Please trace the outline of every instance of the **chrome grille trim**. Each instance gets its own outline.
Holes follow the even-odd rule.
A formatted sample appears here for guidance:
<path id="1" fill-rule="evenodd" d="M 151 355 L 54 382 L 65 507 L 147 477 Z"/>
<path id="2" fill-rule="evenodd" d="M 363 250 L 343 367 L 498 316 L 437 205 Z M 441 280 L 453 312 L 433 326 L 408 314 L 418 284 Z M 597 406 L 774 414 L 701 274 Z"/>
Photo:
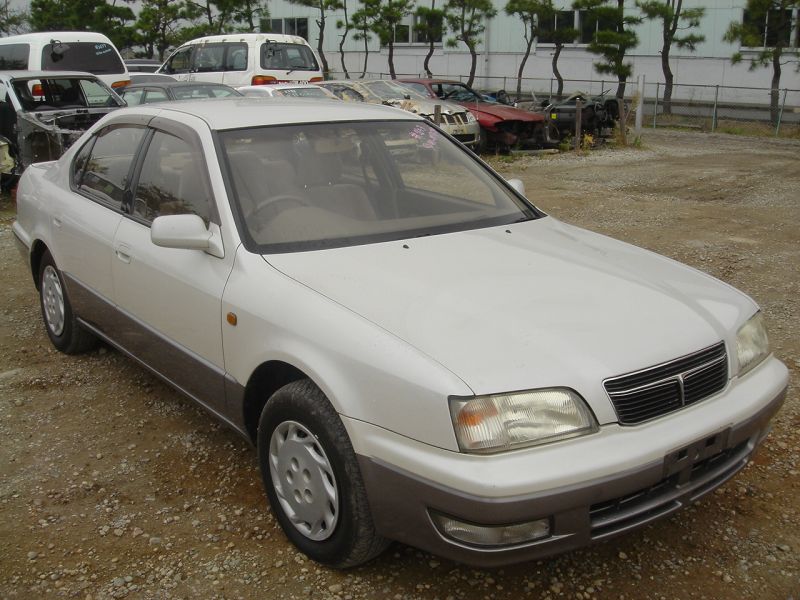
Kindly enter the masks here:
<path id="1" fill-rule="evenodd" d="M 728 375 L 727 355 L 724 342 L 719 343 L 694 353 L 670 361 L 629 373 L 604 380 L 603 385 L 614 406 L 619 422 L 626 425 L 638 424 L 669 413 L 700 401 L 722 390 L 727 385 Z"/>

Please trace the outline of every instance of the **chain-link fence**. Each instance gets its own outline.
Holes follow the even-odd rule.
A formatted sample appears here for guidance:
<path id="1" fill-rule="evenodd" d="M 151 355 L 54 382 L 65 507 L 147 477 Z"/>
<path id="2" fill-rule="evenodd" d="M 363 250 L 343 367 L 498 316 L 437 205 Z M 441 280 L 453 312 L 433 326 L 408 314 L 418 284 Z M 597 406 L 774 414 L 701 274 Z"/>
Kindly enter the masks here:
<path id="1" fill-rule="evenodd" d="M 626 105 L 635 111 L 641 106 L 642 114 L 641 123 L 643 127 L 657 128 L 665 127 L 748 135 L 768 135 L 800 139 L 800 90 L 783 88 L 773 97 L 769 88 L 673 84 L 670 101 L 665 102 L 665 85 L 661 82 L 646 82 L 640 89 L 637 79 L 627 81 L 625 92 Z M 502 90 L 522 107 L 529 110 L 540 110 L 550 104 L 564 99 L 576 92 L 594 96 L 616 94 L 618 86 L 617 80 L 564 80 L 562 94 L 558 94 L 558 80 L 551 78 L 523 78 L 517 95 L 517 77 L 476 77 L 473 87 L 490 95 Z M 410 78 L 425 77 L 424 73 L 397 73 L 398 78 Z M 436 77 L 464 81 L 468 79 L 465 75 L 436 75 Z M 366 78 L 389 78 L 389 73 L 368 72 Z M 332 78 L 342 78 L 343 74 L 331 73 Z M 632 114 L 628 125 L 633 126 L 634 120 Z"/>

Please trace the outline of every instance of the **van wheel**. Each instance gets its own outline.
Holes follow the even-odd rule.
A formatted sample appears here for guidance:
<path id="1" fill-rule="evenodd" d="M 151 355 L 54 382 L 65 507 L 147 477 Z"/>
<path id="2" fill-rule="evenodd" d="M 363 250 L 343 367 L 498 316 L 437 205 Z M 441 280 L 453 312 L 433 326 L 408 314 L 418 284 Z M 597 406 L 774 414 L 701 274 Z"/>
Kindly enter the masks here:
<path id="1" fill-rule="evenodd" d="M 39 270 L 39 285 L 41 309 L 46 331 L 51 342 L 56 349 L 67 354 L 78 354 L 89 350 L 97 345 L 97 339 L 79 324 L 73 312 L 67 295 L 61 274 L 58 270 L 49 251 L 45 251 L 42 257 Z"/>
<path id="2" fill-rule="evenodd" d="M 362 478 L 352 446 L 339 416 L 320 389 L 308 379 L 291 382 L 279 390 L 267 401 L 260 418 L 258 432 L 258 453 L 263 481 L 273 512 L 290 541 L 313 560 L 337 568 L 353 567 L 373 559 L 386 548 L 389 542 L 375 531 Z"/>

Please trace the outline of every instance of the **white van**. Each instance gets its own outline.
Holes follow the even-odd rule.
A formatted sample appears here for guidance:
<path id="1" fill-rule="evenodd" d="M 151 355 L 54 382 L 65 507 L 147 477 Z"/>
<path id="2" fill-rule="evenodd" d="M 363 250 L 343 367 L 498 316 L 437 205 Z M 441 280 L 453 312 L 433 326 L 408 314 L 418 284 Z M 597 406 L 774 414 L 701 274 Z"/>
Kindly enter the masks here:
<path id="1" fill-rule="evenodd" d="M 313 50 L 302 37 L 290 35 L 258 33 L 208 36 L 193 40 L 178 48 L 165 62 L 157 72 L 169 75 L 183 81 L 199 81 L 221 83 L 234 87 L 280 83 L 323 81 L 318 59 Z"/>
<path id="2" fill-rule="evenodd" d="M 47 32 L 24 34 L 0 38 L 0 71 L 76 71 L 92 73 L 107 85 L 115 89 L 121 88 L 130 83 L 130 78 L 126 67 L 117 49 L 108 37 L 102 34 L 93 32 L 66 31 L 64 32 Z"/>

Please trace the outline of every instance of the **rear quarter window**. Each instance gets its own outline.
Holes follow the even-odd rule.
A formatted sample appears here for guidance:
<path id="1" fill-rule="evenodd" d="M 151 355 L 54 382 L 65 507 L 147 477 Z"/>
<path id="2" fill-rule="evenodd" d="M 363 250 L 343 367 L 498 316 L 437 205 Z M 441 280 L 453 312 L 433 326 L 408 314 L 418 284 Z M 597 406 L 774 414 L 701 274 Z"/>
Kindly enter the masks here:
<path id="1" fill-rule="evenodd" d="M 27 70 L 29 67 L 29 60 L 30 44 L 7 44 L 5 45 L 0 45 L 0 70 Z"/>

